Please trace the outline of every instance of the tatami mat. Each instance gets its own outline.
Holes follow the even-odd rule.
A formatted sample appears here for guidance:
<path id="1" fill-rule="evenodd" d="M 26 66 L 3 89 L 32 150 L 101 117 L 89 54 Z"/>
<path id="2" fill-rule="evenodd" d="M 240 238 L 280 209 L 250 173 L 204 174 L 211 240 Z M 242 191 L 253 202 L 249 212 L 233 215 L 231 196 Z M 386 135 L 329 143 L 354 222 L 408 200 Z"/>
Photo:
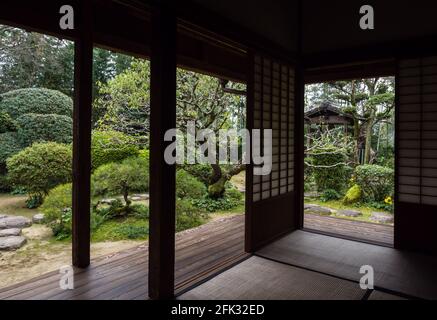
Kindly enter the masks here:
<path id="1" fill-rule="evenodd" d="M 385 293 L 380 291 L 373 291 L 368 300 L 376 300 L 380 301 L 389 300 L 407 300 L 407 299 L 394 295 Z"/>
<path id="2" fill-rule="evenodd" d="M 437 259 L 429 256 L 406 252 L 402 252 L 394 249 L 345 240 L 302 231 L 297 231 L 258 251 L 257 255 L 295 266 L 355 281 L 359 281 L 362 276 L 359 271 L 362 266 L 369 265 L 374 268 L 375 276 L 375 287 L 401 293 L 405 295 L 426 299 L 437 299 Z"/>
<path id="3" fill-rule="evenodd" d="M 366 292 L 361 289 L 357 283 L 343 280 L 317 273 L 297 268 L 255 256 L 250 258 L 179 297 L 179 299 L 186 300 L 361 300 Z"/>

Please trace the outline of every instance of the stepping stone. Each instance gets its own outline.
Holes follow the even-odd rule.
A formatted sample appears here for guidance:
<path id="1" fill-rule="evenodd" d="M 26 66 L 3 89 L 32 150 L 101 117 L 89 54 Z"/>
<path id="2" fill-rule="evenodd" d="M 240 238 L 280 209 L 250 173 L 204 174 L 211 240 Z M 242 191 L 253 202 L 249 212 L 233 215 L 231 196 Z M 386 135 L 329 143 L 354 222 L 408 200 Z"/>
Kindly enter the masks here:
<path id="1" fill-rule="evenodd" d="M 328 208 L 317 206 L 311 208 L 306 210 L 307 213 L 317 214 L 318 215 L 325 216 L 329 216 L 332 214 L 332 210 Z"/>
<path id="2" fill-rule="evenodd" d="M 24 217 L 18 216 L 8 216 L 1 219 L 0 220 L 0 230 L 5 229 L 11 229 L 16 228 L 21 229 L 30 227 L 32 225 L 32 221 L 29 219 Z"/>
<path id="3" fill-rule="evenodd" d="M 358 211 L 348 210 L 341 210 L 337 212 L 339 213 L 337 214 L 347 217 L 352 217 L 356 218 L 359 217 L 363 215 L 362 213 Z"/>
<path id="4" fill-rule="evenodd" d="M 305 204 L 304 206 L 304 210 L 308 210 L 313 208 L 320 207 L 319 205 L 311 204 Z"/>
<path id="5" fill-rule="evenodd" d="M 15 229 L 8 229 L 0 230 L 0 238 L 7 237 L 16 236 L 20 236 L 22 232 L 21 229 L 13 228 Z"/>
<path id="6" fill-rule="evenodd" d="M 16 250 L 24 246 L 27 241 L 25 237 L 19 236 L 10 236 L 12 237 L 8 237 L 0 238 L 0 251 L 11 251 Z"/>
<path id="7" fill-rule="evenodd" d="M 32 220 L 34 224 L 42 224 L 44 220 L 45 217 L 44 214 L 37 214 L 33 216 Z"/>
<path id="8" fill-rule="evenodd" d="M 117 201 L 116 199 L 104 199 L 100 200 L 101 205 L 102 204 L 106 204 L 110 205 Z"/>
<path id="9" fill-rule="evenodd" d="M 140 201 L 143 199 L 140 197 L 131 197 L 131 200 L 134 201 Z"/>
<path id="10" fill-rule="evenodd" d="M 7 215 L 1 214 L 0 215 L 0 219 L 2 219 L 6 217 L 7 217 Z"/>
<path id="11" fill-rule="evenodd" d="M 386 213 L 374 212 L 372 214 L 370 219 L 375 222 L 383 224 L 393 224 L 394 222 L 394 216 Z"/>
<path id="12" fill-rule="evenodd" d="M 149 194 L 133 194 L 132 197 L 137 197 L 142 199 L 140 200 L 149 200 Z"/>

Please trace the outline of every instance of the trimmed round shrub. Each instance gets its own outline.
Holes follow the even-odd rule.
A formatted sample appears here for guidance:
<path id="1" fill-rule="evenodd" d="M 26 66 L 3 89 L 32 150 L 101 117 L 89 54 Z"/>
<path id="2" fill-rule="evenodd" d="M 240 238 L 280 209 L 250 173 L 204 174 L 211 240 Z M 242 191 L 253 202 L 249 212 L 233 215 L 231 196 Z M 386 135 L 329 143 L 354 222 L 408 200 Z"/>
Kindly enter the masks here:
<path id="1" fill-rule="evenodd" d="M 58 91 L 42 88 L 26 88 L 11 91 L 0 95 L 0 111 L 8 113 L 13 119 L 15 119 L 24 114 L 30 113 L 43 114 L 57 114 L 72 117 L 73 109 L 73 102 L 71 98 L 64 94 Z"/>
<path id="2" fill-rule="evenodd" d="M 130 204 L 128 197 L 131 192 L 147 192 L 149 189 L 149 173 L 146 159 L 139 157 L 135 157 L 133 158 L 129 158 L 120 163 L 110 163 L 99 167 L 94 173 L 92 177 L 95 196 L 114 195 L 123 195 L 127 208 Z"/>
<path id="3" fill-rule="evenodd" d="M 205 196 L 207 192 L 206 186 L 189 173 L 182 169 L 179 169 L 176 174 L 176 193 L 177 197 L 182 199 L 185 198 L 193 198 L 191 199 L 201 198 Z"/>
<path id="4" fill-rule="evenodd" d="M 394 183 L 394 170 L 390 168 L 376 165 L 364 165 L 362 166 L 358 166 L 355 171 L 355 175 L 357 184 L 361 189 L 365 200 L 370 201 L 382 202 L 388 197 L 393 195 Z"/>
<path id="5" fill-rule="evenodd" d="M 193 206 L 191 202 L 187 200 L 180 200 L 180 199 L 176 201 L 176 231 L 178 232 L 194 228 L 204 224 L 208 217 L 202 210 Z"/>
<path id="6" fill-rule="evenodd" d="M 18 137 L 16 133 L 12 132 L 6 132 L 8 133 L 4 133 L 0 134 L 0 165 L 5 163 L 8 158 L 22 150 L 22 148 L 18 140 Z"/>
<path id="7" fill-rule="evenodd" d="M 72 117 L 54 114 L 39 114 L 29 113 L 17 118 L 17 123 L 19 124 L 18 137 L 20 143 L 24 146 L 29 146 L 36 142 L 55 142 L 68 144 L 73 141 L 73 122 Z"/>
<path id="8" fill-rule="evenodd" d="M 0 134 L 8 132 L 13 132 L 17 130 L 18 128 L 18 126 L 16 122 L 12 119 L 8 113 L 4 112 L 0 112 Z"/>
<path id="9" fill-rule="evenodd" d="M 139 149 L 133 138 L 120 132 L 114 131 L 94 131 L 92 135 L 92 168 L 94 170 L 105 164 L 115 162 L 119 162 L 127 158 L 137 156 L 139 155 Z"/>
<path id="10" fill-rule="evenodd" d="M 21 151 L 7 160 L 8 179 L 14 187 L 25 189 L 30 196 L 37 196 L 42 198 L 47 195 L 50 190 L 59 185 L 70 182 L 72 178 L 72 155 L 71 148 L 67 145 L 51 142 L 47 143 L 37 143 Z"/>

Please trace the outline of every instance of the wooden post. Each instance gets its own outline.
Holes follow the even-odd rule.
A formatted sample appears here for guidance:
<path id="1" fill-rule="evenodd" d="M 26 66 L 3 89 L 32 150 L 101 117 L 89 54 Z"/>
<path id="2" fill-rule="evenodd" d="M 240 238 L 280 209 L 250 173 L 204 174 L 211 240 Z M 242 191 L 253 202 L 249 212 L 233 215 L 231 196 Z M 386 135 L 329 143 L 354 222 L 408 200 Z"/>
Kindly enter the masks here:
<path id="1" fill-rule="evenodd" d="M 176 18 L 173 10 L 163 6 L 157 6 L 152 8 L 152 36 L 151 59 L 151 108 L 150 165 L 150 215 L 149 226 L 150 230 L 149 239 L 149 296 L 153 299 L 171 299 L 174 295 L 175 234 L 175 176 L 176 170 L 175 165 L 168 165 L 164 158 L 164 151 L 171 142 L 164 142 L 165 131 L 176 127 Z"/>
<path id="2" fill-rule="evenodd" d="M 91 164 L 91 128 L 92 106 L 92 78 L 93 56 L 93 44 L 92 40 L 93 26 L 92 6 L 90 1 L 83 0 L 80 3 L 79 15 L 77 26 L 80 29 L 78 38 L 75 43 L 74 100 L 74 130 L 73 134 L 74 138 L 73 147 L 73 185 L 72 206 L 73 210 L 72 225 L 72 236 L 73 240 L 72 253 L 74 266 L 82 268 L 86 268 L 90 263 L 90 194 L 91 190 L 90 186 Z"/>

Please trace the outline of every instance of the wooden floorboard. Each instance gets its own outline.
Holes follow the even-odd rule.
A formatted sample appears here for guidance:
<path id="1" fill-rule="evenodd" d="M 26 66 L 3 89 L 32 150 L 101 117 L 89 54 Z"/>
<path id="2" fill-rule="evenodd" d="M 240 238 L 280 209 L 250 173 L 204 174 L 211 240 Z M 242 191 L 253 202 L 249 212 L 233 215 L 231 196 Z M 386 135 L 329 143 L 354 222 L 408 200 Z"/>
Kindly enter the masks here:
<path id="1" fill-rule="evenodd" d="M 148 247 L 147 243 L 140 246 L 111 255 L 94 259 L 88 269 L 75 269 L 75 290 L 60 290 L 59 283 L 61 276 L 58 271 L 51 272 L 30 280 L 0 290 L 0 299 L 28 300 L 84 300 L 141 299 L 148 299 Z M 221 268 L 227 268 L 236 259 L 244 256 L 244 215 L 239 215 L 214 221 L 200 227 L 176 234 L 176 262 L 175 266 L 176 288 L 180 290 L 219 272 Z"/>
<path id="2" fill-rule="evenodd" d="M 353 238 L 373 243 L 377 243 L 389 246 L 393 246 L 394 242 L 394 227 L 392 226 L 351 220 L 332 217 L 314 215 L 312 214 L 305 214 L 304 221 L 304 225 L 305 229 L 346 237 Z"/>

